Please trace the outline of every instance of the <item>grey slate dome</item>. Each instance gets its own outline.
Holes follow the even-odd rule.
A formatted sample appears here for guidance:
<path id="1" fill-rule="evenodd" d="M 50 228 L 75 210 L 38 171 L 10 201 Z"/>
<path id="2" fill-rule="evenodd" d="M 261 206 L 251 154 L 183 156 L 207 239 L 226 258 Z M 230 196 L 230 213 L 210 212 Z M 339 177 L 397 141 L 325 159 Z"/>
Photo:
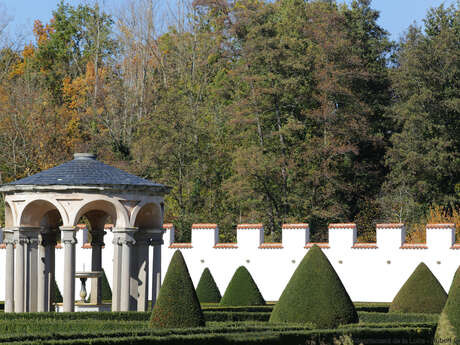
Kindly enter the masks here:
<path id="1" fill-rule="evenodd" d="M 108 187 L 126 189 L 140 189 L 144 190 L 149 189 L 153 189 L 159 191 L 163 190 L 166 191 L 168 187 L 136 176 L 114 167 L 105 164 L 97 160 L 95 154 L 85 153 L 75 153 L 73 160 L 64 163 L 60 165 L 38 173 L 4 185 L 0 189 L 0 191 L 9 191 L 21 189 L 20 186 L 35 186 L 39 187 L 54 186 L 65 186 Z"/>

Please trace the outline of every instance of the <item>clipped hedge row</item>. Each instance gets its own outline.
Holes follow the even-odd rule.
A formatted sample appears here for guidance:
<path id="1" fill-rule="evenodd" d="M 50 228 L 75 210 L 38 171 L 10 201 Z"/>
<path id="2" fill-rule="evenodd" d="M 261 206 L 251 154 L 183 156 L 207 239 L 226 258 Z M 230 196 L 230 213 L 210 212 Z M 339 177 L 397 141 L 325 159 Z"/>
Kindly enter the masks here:
<path id="1" fill-rule="evenodd" d="M 374 312 L 385 313 L 389 311 L 390 303 L 382 302 L 355 302 L 354 305 L 357 312 Z"/>
<path id="2" fill-rule="evenodd" d="M 0 313 L 0 320 L 18 320 L 22 319 L 31 320 L 45 320 L 49 319 L 56 320 L 83 320 L 87 319 L 96 320 L 131 321 L 142 321 L 149 320 L 151 316 L 151 312 L 86 312 L 82 313 L 68 312 L 51 312 L 47 313 L 41 312 L 35 312 L 33 313 Z"/>
<path id="3" fill-rule="evenodd" d="M 204 311 L 235 312 L 270 312 L 273 310 L 273 306 L 266 305 L 264 306 L 230 306 L 226 307 L 214 306 L 202 307 L 203 312 Z"/>
<path id="4" fill-rule="evenodd" d="M 409 313 L 380 313 L 362 312 L 358 312 L 360 323 L 404 323 L 419 322 L 436 323 L 439 318 L 439 314 Z"/>
<path id="5" fill-rule="evenodd" d="M 208 321 L 224 322 L 231 321 L 263 321 L 265 322 L 269 320 L 271 313 L 269 312 L 244 312 L 212 311 L 204 311 L 205 320 Z"/>
<path id="6" fill-rule="evenodd" d="M 134 335 L 123 337 L 95 337 L 91 338 L 91 344 L 95 345 L 124 344 L 138 345 L 155 344 L 192 344 L 201 343 L 209 345 L 219 344 L 257 344 L 261 345 L 270 344 L 297 345 L 311 343 L 321 344 L 319 343 L 333 344 L 335 339 L 343 339 L 347 337 L 356 343 L 393 344 L 427 344 L 432 343 L 434 334 L 432 329 L 428 328 L 396 328 L 384 329 L 362 328 L 364 329 L 344 330 L 340 329 L 334 330 L 311 330 L 275 331 L 257 332 L 249 333 L 243 332 L 228 334 L 219 334 L 213 333 L 209 334 L 172 334 L 163 336 L 153 335 Z M 46 345 L 56 345 L 63 344 L 73 345 L 88 344 L 88 339 L 81 339 L 63 340 L 41 340 L 39 344 Z M 36 341 L 24 341 L 16 344 L 21 345 L 36 344 Z"/>

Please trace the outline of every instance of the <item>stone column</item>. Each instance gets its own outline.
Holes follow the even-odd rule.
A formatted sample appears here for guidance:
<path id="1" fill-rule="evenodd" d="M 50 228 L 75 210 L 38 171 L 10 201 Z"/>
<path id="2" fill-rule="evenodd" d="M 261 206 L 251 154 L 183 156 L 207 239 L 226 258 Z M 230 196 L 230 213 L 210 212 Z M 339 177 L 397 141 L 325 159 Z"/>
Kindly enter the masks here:
<path id="1" fill-rule="evenodd" d="M 136 241 L 136 248 L 135 252 L 136 256 L 135 265 L 136 269 L 133 273 L 134 279 L 137 282 L 136 286 L 137 306 L 137 311 L 147 311 L 148 307 L 148 288 L 149 280 L 148 282 L 149 270 L 149 247 L 151 240 L 151 233 L 145 230 L 141 230 L 137 232 L 135 237 Z"/>
<path id="2" fill-rule="evenodd" d="M 155 304 L 158 297 L 159 292 L 161 285 L 161 251 L 163 243 L 162 237 L 165 230 L 155 230 L 152 238 L 153 252 L 152 276 L 152 309 Z"/>
<path id="3" fill-rule="evenodd" d="M 121 270 L 122 250 L 121 233 L 114 229 L 113 230 L 113 271 L 112 294 L 112 311 L 120 311 L 120 301 L 121 283 L 120 285 L 121 279 Z"/>
<path id="4" fill-rule="evenodd" d="M 102 248 L 104 245 L 103 240 L 103 236 L 107 233 L 103 231 L 96 231 L 92 232 L 92 240 L 91 244 L 92 248 L 92 252 L 91 271 L 102 271 Z M 102 278 L 92 278 L 91 283 L 91 303 L 98 305 L 102 303 Z"/>
<path id="5" fill-rule="evenodd" d="M 121 276 L 121 280 L 120 311 L 130 311 L 130 297 L 131 293 L 130 286 L 130 282 L 132 274 L 132 248 L 135 243 L 134 234 L 137 230 L 137 228 L 125 228 L 123 229 L 119 229 L 122 233 L 121 241 L 122 243 L 122 255 Z"/>
<path id="6" fill-rule="evenodd" d="M 49 280 L 50 270 L 50 251 L 48 247 L 52 244 L 55 245 L 54 234 L 49 231 L 39 233 L 38 252 L 38 260 L 37 291 L 37 312 L 46 312 L 50 311 L 50 290 L 49 286 L 50 282 Z"/>
<path id="7" fill-rule="evenodd" d="M 27 238 L 19 228 L 14 230 L 14 241 L 16 248 L 15 252 L 16 256 L 15 274 L 14 291 L 14 311 L 20 313 L 25 311 L 25 258 Z"/>
<path id="8" fill-rule="evenodd" d="M 14 235 L 13 230 L 9 229 L 4 229 L 3 232 L 4 237 L 3 240 L 6 246 L 6 256 L 5 279 L 6 284 L 5 289 L 5 312 L 14 312 Z"/>
<path id="9" fill-rule="evenodd" d="M 62 236 L 62 242 L 64 245 L 65 254 L 64 263 L 64 283 L 63 306 L 64 312 L 74 312 L 75 304 L 75 246 L 77 242 L 76 235 L 77 227 L 66 227 L 62 226 L 60 228 Z"/>
<path id="10" fill-rule="evenodd" d="M 53 230 L 53 231 L 49 233 L 50 239 L 49 245 L 46 248 L 46 254 L 47 262 L 49 265 L 49 269 L 47 277 L 48 295 L 48 311 L 54 311 L 55 307 L 54 303 L 57 302 L 54 300 L 55 294 L 55 282 L 54 284 L 55 278 L 55 247 L 57 243 L 56 239 L 58 234 L 57 230 Z"/>
<path id="11" fill-rule="evenodd" d="M 38 258 L 38 237 L 40 228 L 37 228 L 28 230 L 27 257 L 27 268 L 26 277 L 27 275 L 26 283 L 28 292 L 26 310 L 29 312 L 37 312 L 37 288 Z"/>

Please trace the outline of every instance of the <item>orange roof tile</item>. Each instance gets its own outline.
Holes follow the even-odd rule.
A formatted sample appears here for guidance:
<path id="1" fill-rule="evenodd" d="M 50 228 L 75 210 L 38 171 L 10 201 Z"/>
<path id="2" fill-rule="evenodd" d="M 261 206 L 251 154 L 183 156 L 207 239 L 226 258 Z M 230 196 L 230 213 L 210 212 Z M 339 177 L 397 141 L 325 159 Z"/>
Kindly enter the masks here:
<path id="1" fill-rule="evenodd" d="M 460 249 L 460 243 L 456 243 L 450 248 L 453 249 Z"/>
<path id="2" fill-rule="evenodd" d="M 352 228 L 356 228 L 356 224 L 354 223 L 331 223 L 333 224 L 329 224 L 328 228 L 330 229 L 332 228 L 337 229 Z"/>
<path id="3" fill-rule="evenodd" d="M 190 243 L 174 243 L 170 244 L 169 248 L 183 248 L 185 249 L 192 248 L 192 244 Z"/>
<path id="4" fill-rule="evenodd" d="M 457 226 L 453 223 L 431 223 L 426 225 L 426 228 L 442 228 L 449 229 L 454 228 Z"/>
<path id="5" fill-rule="evenodd" d="M 310 248 L 314 245 L 317 245 L 318 247 L 326 249 L 330 248 L 329 243 L 326 243 L 310 242 L 306 244 L 304 248 Z"/>
<path id="6" fill-rule="evenodd" d="M 198 223 L 196 224 L 192 224 L 192 229 L 215 229 L 217 228 L 217 224 L 211 223 Z"/>
<path id="7" fill-rule="evenodd" d="M 376 228 L 400 228 L 404 226 L 404 223 L 379 223 L 381 224 L 376 224 Z"/>
<path id="8" fill-rule="evenodd" d="M 309 224 L 307 223 L 299 223 L 295 224 L 284 224 L 282 225 L 282 229 L 305 229 L 309 228 Z"/>
<path id="9" fill-rule="evenodd" d="M 254 224 L 239 224 L 237 225 L 237 229 L 259 229 L 263 228 L 263 224 L 261 223 L 258 223 Z"/>
<path id="10" fill-rule="evenodd" d="M 428 249 L 428 246 L 424 243 L 405 243 L 399 248 L 402 249 Z"/>
<path id="11" fill-rule="evenodd" d="M 163 228 L 165 229 L 169 229 L 174 227 L 175 226 L 171 223 L 165 223 L 167 224 L 163 224 Z"/>
<path id="12" fill-rule="evenodd" d="M 238 245 L 235 243 L 218 243 L 212 248 L 221 249 L 234 249 L 238 248 Z"/>
<path id="13" fill-rule="evenodd" d="M 282 243 L 262 243 L 259 247 L 259 249 L 282 249 L 283 247 Z"/>
<path id="14" fill-rule="evenodd" d="M 378 248 L 376 243 L 355 243 L 352 247 L 352 248 L 359 249 L 376 249 Z"/>

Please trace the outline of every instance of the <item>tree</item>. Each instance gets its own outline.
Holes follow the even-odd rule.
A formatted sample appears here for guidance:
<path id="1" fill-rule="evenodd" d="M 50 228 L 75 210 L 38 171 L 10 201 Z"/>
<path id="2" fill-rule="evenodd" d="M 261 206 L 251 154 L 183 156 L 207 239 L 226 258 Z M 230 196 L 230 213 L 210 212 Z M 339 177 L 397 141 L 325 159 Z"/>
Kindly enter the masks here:
<path id="1" fill-rule="evenodd" d="M 391 303 L 389 311 L 392 312 L 415 313 L 441 313 L 446 302 L 447 298 L 447 293 L 433 274 L 424 263 L 420 263 L 415 270 L 401 288 Z"/>
<path id="2" fill-rule="evenodd" d="M 151 327 L 163 328 L 194 327 L 205 326 L 205 320 L 197 296 L 184 259 L 180 251 L 177 249 L 172 258 L 159 293 L 158 298 L 152 312 L 150 323 Z"/>
<path id="3" fill-rule="evenodd" d="M 460 202 L 455 190 L 459 180 L 460 162 L 460 142 L 457 131 L 460 126 L 460 109 L 458 105 L 460 84 L 459 83 L 460 71 L 458 61 L 460 50 L 458 39 L 460 33 L 458 4 L 446 8 L 442 6 L 430 10 L 425 19 L 425 31 L 412 25 L 403 39 L 397 52 L 397 63 L 392 72 L 394 95 L 394 103 L 387 114 L 396 122 L 396 129 L 391 137 L 392 145 L 386 156 L 386 164 L 390 170 L 383 188 L 382 204 L 389 219 L 409 221 L 414 221 L 422 217 L 430 205 L 439 205 L 454 208 Z"/>
<path id="4" fill-rule="evenodd" d="M 460 266 L 456 272 L 453 279 L 449 292 L 447 301 L 439 319 L 436 331 L 435 339 L 457 339 L 460 335 Z"/>
<path id="5" fill-rule="evenodd" d="M 265 301 L 260 292 L 256 284 L 248 270 L 244 266 L 240 266 L 235 272 L 220 302 L 220 306 L 250 306 L 265 305 Z"/>
<path id="6" fill-rule="evenodd" d="M 336 328 L 338 325 L 358 322 L 358 316 L 351 300 L 340 279 L 327 258 L 318 246 L 314 245 L 308 252 L 300 263 L 280 297 L 278 302 L 275 306 L 270 317 L 270 322 L 288 322 L 305 323 L 309 322 L 316 325 L 319 328 Z"/>
<path id="7" fill-rule="evenodd" d="M 209 269 L 210 268 L 205 268 L 201 276 L 196 290 L 198 298 L 201 303 L 219 303 L 221 299 L 221 294 Z"/>

